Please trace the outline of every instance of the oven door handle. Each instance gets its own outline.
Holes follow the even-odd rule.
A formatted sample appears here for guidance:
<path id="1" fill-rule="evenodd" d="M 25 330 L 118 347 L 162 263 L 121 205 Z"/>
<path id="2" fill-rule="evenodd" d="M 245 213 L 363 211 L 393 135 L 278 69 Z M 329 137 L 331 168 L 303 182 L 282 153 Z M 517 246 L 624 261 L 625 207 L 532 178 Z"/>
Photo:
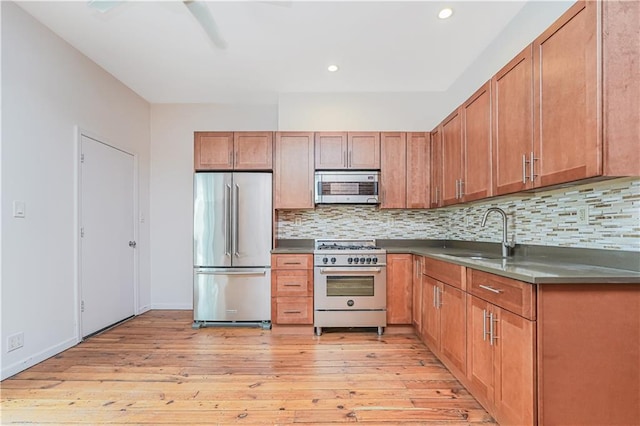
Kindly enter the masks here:
<path id="1" fill-rule="evenodd" d="M 333 267 L 331 268 L 320 268 L 320 274 L 347 273 L 358 273 L 369 272 L 380 273 L 383 269 L 379 267 L 363 268 L 343 268 Z"/>

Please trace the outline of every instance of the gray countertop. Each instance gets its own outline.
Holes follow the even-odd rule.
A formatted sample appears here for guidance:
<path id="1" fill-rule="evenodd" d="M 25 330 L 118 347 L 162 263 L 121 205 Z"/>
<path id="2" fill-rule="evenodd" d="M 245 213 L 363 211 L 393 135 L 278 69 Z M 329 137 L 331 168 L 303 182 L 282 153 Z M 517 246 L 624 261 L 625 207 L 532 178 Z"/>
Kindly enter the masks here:
<path id="1" fill-rule="evenodd" d="M 498 244 L 455 241 L 417 240 L 378 240 L 378 245 L 386 249 L 389 254 L 398 253 L 415 254 L 441 260 L 490 273 L 534 284 L 539 284 L 640 283 L 640 252 L 625 252 L 619 251 L 533 246 L 520 246 L 515 249 L 514 256 L 504 259 L 499 256 L 500 248 Z M 313 254 L 313 240 L 286 240 L 273 250 L 272 254 Z"/>

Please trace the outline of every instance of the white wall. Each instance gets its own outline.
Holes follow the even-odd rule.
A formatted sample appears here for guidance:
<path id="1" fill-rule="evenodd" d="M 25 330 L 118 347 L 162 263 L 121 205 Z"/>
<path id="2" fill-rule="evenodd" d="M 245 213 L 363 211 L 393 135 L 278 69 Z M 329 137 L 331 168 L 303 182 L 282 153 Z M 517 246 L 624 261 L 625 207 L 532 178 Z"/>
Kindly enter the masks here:
<path id="1" fill-rule="evenodd" d="M 152 309 L 192 309 L 193 235 L 193 131 L 271 131 L 277 129 L 277 107 L 273 105 L 234 106 L 230 105 L 161 105 L 157 104 L 151 106 L 151 164 L 151 223 L 152 247 L 151 251 Z"/>
<path id="2" fill-rule="evenodd" d="M 149 104 L 12 3 L 5 1 L 1 3 L 2 13 L 2 252 L 1 351 L 2 379 L 13 374 L 78 342 L 74 249 L 75 238 L 74 175 L 76 168 L 76 126 L 90 131 L 111 143 L 138 156 L 139 166 L 139 208 L 146 217 L 149 213 L 149 131 L 150 125 Z M 139 309 L 150 306 L 149 253 L 149 227 L 147 222 L 140 224 L 139 245 Z M 17 332 L 24 332 L 24 348 L 6 353 L 6 336 Z M 23 200 L 26 204 L 26 217 L 22 219 L 12 218 L 12 200 Z"/>
<path id="3" fill-rule="evenodd" d="M 576 1 L 535 1 L 527 3 L 511 22 L 483 52 L 479 52 L 476 59 L 445 92 L 397 93 L 283 93 L 279 95 L 279 130 L 356 131 L 429 131 L 486 82 L 511 59 L 530 43 Z"/>

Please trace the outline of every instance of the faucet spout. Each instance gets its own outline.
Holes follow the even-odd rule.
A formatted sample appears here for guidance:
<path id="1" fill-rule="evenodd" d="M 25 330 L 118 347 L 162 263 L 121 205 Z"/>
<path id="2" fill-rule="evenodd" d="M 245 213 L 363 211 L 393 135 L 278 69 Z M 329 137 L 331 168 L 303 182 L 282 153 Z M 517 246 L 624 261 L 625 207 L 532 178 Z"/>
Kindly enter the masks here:
<path id="1" fill-rule="evenodd" d="M 509 242 L 508 240 L 507 217 L 506 213 L 502 209 L 495 207 L 491 207 L 484 213 L 481 224 L 482 228 L 486 225 L 486 221 L 488 216 L 491 212 L 495 212 L 499 213 L 502 217 L 503 225 L 503 233 L 501 247 L 502 245 L 502 257 L 509 257 L 511 254 L 511 249 L 515 246 L 515 242 Z"/>

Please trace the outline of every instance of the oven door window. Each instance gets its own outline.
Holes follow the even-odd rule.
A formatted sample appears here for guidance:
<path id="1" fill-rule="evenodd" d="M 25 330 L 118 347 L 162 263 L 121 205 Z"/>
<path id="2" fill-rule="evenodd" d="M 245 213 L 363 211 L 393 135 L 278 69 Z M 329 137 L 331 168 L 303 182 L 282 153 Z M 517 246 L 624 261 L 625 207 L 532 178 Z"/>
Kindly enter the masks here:
<path id="1" fill-rule="evenodd" d="M 326 280 L 326 295 L 330 297 L 335 296 L 339 297 L 364 296 L 374 296 L 374 276 L 328 276 Z"/>

